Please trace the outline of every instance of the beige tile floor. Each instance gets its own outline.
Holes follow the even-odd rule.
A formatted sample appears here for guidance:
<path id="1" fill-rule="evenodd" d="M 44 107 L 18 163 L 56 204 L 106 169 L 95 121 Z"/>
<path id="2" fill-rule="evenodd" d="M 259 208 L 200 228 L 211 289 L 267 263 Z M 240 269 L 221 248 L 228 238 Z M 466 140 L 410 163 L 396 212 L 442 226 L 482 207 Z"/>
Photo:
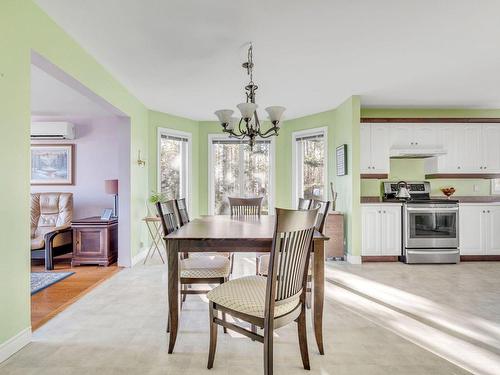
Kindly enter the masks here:
<path id="1" fill-rule="evenodd" d="M 324 328 L 326 356 L 319 356 L 309 324 L 309 345 L 312 370 L 308 373 L 302 370 L 295 326 L 291 325 L 277 331 L 275 339 L 275 374 L 319 374 L 323 375 L 364 374 L 464 374 L 469 372 L 451 362 L 457 363 L 456 358 L 450 358 L 425 341 L 418 339 L 418 333 L 425 332 L 427 336 L 435 334 L 439 342 L 442 328 L 446 335 L 456 337 L 450 327 L 441 327 L 438 323 L 393 304 L 400 299 L 398 295 L 392 300 L 384 300 L 381 296 L 392 295 L 394 290 L 383 290 L 384 286 L 395 286 L 396 293 L 401 283 L 407 298 L 422 298 L 440 304 L 441 310 L 436 308 L 441 317 L 452 310 L 463 308 L 464 316 L 481 318 L 481 324 L 489 323 L 498 330 L 499 316 L 486 308 L 490 302 L 495 304 L 498 313 L 500 302 L 496 293 L 498 286 L 498 264 L 487 266 L 477 263 L 455 266 L 447 276 L 442 273 L 445 268 L 426 266 L 415 267 L 398 264 L 381 264 L 357 267 L 344 264 L 329 264 Z M 165 332 L 166 318 L 166 266 L 153 262 L 146 265 L 124 270 L 85 296 L 34 333 L 33 342 L 1 365 L 0 374 L 44 375 L 75 374 L 215 374 L 262 374 L 262 345 L 234 333 L 220 334 L 214 368 L 206 370 L 208 339 L 208 317 L 206 301 L 200 296 L 189 296 L 183 310 L 180 332 L 174 354 L 167 355 L 168 336 Z M 480 311 L 476 315 L 466 296 L 456 297 L 460 292 L 451 277 L 459 275 L 473 304 L 481 299 L 469 283 L 479 279 L 488 301 L 476 305 Z M 488 339 L 483 326 L 483 336 L 470 340 L 483 351 L 492 351 L 493 357 L 487 357 L 487 365 L 495 364 L 496 332 Z M 251 273 L 254 268 L 254 257 L 239 255 L 236 260 L 235 274 Z M 440 289 L 434 295 L 429 288 L 421 286 L 420 280 L 433 284 L 435 276 L 439 278 L 453 296 Z M 481 368 L 468 366 L 478 373 L 493 373 L 490 367 Z M 467 341 L 467 335 L 462 332 L 460 339 Z"/>

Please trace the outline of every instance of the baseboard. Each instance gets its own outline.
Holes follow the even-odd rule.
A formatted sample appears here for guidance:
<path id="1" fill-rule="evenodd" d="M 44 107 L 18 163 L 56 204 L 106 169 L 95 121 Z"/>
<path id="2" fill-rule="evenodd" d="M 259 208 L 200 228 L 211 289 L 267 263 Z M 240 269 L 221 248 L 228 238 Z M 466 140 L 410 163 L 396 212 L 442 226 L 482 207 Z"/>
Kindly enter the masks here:
<path id="1" fill-rule="evenodd" d="M 19 333 L 2 344 L 0 344 L 0 364 L 18 351 L 31 342 L 32 333 L 30 326 Z"/>
<path id="2" fill-rule="evenodd" d="M 362 256 L 361 258 L 363 263 L 368 262 L 397 262 L 398 260 L 398 256 Z"/>
<path id="3" fill-rule="evenodd" d="M 348 254 L 347 255 L 346 259 L 348 263 L 353 264 L 361 264 L 361 256 L 354 255 Z"/>
<path id="4" fill-rule="evenodd" d="M 145 259 L 147 255 L 148 249 L 147 247 L 143 247 L 139 252 L 139 253 L 135 255 L 132 259 L 132 267 L 133 267 Z"/>

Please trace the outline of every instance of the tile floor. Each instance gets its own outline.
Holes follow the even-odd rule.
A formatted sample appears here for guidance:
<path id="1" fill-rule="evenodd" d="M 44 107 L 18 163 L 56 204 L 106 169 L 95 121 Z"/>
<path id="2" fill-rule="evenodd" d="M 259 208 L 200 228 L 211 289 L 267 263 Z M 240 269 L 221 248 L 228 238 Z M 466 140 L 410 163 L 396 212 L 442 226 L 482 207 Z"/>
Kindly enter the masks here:
<path id="1" fill-rule="evenodd" d="M 490 374 L 500 373 L 500 356 L 498 352 L 498 341 L 500 300 L 498 291 L 499 263 L 474 263 L 443 267 L 427 266 L 407 266 L 400 264 L 374 264 L 359 266 L 329 263 L 324 329 L 326 356 L 319 355 L 309 328 L 309 347 L 312 370 L 308 373 L 302 370 L 295 326 L 291 325 L 277 331 L 275 339 L 275 374 L 352 374 L 465 374 L 469 372 L 451 362 L 457 363 L 456 356 L 448 359 L 450 353 L 437 347 L 436 343 L 449 343 L 440 336 L 444 333 L 447 339 L 467 342 L 486 356 L 486 365 L 458 363 L 472 372 Z M 181 318 L 180 332 L 174 354 L 167 355 L 166 312 L 166 267 L 155 263 L 124 270 L 105 282 L 34 333 L 33 342 L 0 366 L 0 375 L 124 374 L 262 374 L 262 345 L 234 333 L 220 334 L 214 368 L 206 370 L 208 339 L 208 316 L 206 302 L 202 296 L 188 296 Z M 476 324 L 462 329 L 448 326 L 441 321 L 447 318 L 446 314 L 459 310 L 463 313 L 452 317 L 452 322 L 464 316 Z M 236 260 L 235 274 L 250 273 L 255 269 L 253 256 L 240 256 Z M 410 310 L 423 301 L 427 302 L 428 310 Z M 465 329 L 479 327 L 476 338 Z M 467 344 L 461 343 L 452 342 L 457 348 L 467 350 Z M 437 281 L 445 285 L 445 290 L 434 288 Z M 432 319 L 432 308 L 439 313 Z"/>

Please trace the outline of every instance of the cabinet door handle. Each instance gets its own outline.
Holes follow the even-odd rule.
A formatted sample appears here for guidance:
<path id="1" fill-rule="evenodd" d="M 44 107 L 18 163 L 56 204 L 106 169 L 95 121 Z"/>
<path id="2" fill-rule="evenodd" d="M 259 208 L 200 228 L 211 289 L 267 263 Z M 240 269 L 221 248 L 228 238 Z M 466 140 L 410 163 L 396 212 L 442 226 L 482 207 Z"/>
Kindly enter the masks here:
<path id="1" fill-rule="evenodd" d="M 490 210 L 487 210 L 487 213 L 490 213 Z"/>
<path id="2" fill-rule="evenodd" d="M 415 145 L 418 145 L 418 142 L 415 142 Z"/>
<path id="3" fill-rule="evenodd" d="M 461 169 L 460 165 L 459 167 L 458 165 L 457 169 Z"/>
<path id="4" fill-rule="evenodd" d="M 484 165 L 483 169 L 487 169 L 486 165 L 485 167 Z"/>
<path id="5" fill-rule="evenodd" d="M 385 214 L 386 212 L 384 209 L 383 213 Z"/>
<path id="6" fill-rule="evenodd" d="M 482 165 L 481 167 L 480 165 L 480 169 L 483 169 Z"/>
<path id="7" fill-rule="evenodd" d="M 378 213 L 381 214 L 381 211 L 379 209 Z"/>
<path id="8" fill-rule="evenodd" d="M 482 213 L 486 213 L 485 209 L 484 211 L 483 209 Z"/>

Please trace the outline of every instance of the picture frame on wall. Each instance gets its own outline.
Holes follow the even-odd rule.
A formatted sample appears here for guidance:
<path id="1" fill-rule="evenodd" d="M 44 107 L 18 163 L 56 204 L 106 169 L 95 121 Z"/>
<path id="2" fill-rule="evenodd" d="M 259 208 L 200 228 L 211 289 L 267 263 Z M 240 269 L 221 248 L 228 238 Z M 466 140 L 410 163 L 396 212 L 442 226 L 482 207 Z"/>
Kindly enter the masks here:
<path id="1" fill-rule="evenodd" d="M 31 185 L 74 185 L 74 144 L 31 144 Z"/>
<path id="2" fill-rule="evenodd" d="M 336 149 L 336 170 L 337 176 L 342 176 L 347 175 L 347 144 L 339 145 Z"/>

